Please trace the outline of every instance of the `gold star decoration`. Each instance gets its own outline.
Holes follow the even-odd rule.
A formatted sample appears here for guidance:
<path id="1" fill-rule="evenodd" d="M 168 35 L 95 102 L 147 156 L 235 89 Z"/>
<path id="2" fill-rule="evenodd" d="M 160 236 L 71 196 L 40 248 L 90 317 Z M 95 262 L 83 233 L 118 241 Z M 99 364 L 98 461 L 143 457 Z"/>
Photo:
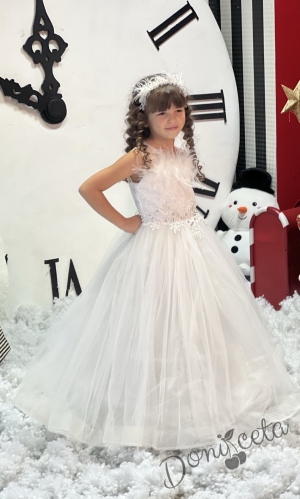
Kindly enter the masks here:
<path id="1" fill-rule="evenodd" d="M 294 112 L 297 118 L 299 123 L 300 123 L 300 80 L 293 91 L 292 89 L 291 89 L 283 85 L 281 85 L 288 99 L 288 100 L 281 112 L 281 113 L 290 112 Z"/>

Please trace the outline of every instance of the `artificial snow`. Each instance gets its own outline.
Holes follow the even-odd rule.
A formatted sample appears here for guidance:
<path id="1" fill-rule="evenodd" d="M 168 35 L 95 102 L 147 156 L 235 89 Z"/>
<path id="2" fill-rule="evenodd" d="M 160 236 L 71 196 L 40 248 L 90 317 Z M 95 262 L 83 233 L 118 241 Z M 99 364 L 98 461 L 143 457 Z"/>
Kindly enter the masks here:
<path id="1" fill-rule="evenodd" d="M 40 307 L 29 305 L 20 306 L 11 320 L 0 316 L 0 323 L 12 349 L 0 365 L 0 499 L 75 499 L 84 498 L 91 499 L 108 498 L 145 499 L 151 497 L 157 499 L 180 498 L 205 499 L 300 499 L 300 428 L 295 424 L 291 424 L 287 434 L 270 442 L 265 439 L 259 444 L 254 443 L 245 451 L 246 461 L 235 469 L 229 469 L 224 462 L 231 456 L 215 458 L 210 451 L 208 461 L 198 448 L 198 455 L 191 450 L 177 451 L 158 451 L 151 448 L 129 447 L 94 447 L 48 432 L 46 428 L 14 407 L 10 400 L 15 390 L 21 381 L 30 359 L 52 323 L 57 322 L 74 299 L 75 295 L 55 300 L 54 307 Z M 263 315 L 263 319 L 273 342 L 280 347 L 285 364 L 294 382 L 300 385 L 300 296 L 296 293 L 281 303 L 281 309 L 277 311 L 263 298 L 257 299 Z M 233 444 L 241 451 L 236 440 L 232 439 Z"/>

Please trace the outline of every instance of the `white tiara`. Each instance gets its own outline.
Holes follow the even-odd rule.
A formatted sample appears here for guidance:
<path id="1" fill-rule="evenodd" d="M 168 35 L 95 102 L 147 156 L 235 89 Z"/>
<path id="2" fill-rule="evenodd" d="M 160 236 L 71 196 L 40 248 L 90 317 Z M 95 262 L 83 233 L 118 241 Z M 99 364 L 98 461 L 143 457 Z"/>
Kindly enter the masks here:
<path id="1" fill-rule="evenodd" d="M 145 78 L 142 82 L 136 85 L 133 90 L 134 96 L 133 101 L 139 101 L 141 110 L 144 110 L 146 103 L 147 98 L 150 92 L 155 89 L 161 86 L 168 84 L 173 85 L 179 87 L 183 94 L 187 97 L 188 93 L 180 74 L 163 73 L 149 78 Z"/>

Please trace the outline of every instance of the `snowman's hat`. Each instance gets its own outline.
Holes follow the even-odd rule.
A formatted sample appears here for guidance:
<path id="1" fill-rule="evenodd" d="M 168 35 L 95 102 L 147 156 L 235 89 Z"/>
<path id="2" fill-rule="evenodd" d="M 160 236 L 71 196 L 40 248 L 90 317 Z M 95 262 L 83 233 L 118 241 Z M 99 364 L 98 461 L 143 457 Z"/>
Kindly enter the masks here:
<path id="1" fill-rule="evenodd" d="M 235 190 L 241 188 L 251 188 L 263 191 L 274 195 L 274 191 L 271 187 L 272 178 L 269 172 L 261 168 L 247 168 L 240 172 L 238 180 L 233 183 L 232 190 Z"/>

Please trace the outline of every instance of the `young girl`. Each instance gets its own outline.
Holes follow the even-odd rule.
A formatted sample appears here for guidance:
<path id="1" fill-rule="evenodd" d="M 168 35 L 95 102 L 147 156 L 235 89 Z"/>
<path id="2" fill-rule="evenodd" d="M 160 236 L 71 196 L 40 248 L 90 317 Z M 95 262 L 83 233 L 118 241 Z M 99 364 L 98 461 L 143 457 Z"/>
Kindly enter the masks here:
<path id="1" fill-rule="evenodd" d="M 114 237 L 94 277 L 65 313 L 59 325 L 51 328 L 28 369 L 13 400 L 14 405 L 46 426 L 49 430 L 95 446 L 122 445 L 151 447 L 158 450 L 192 448 L 214 445 L 229 429 L 235 429 L 235 436 L 259 428 L 263 417 L 269 425 L 300 414 L 300 390 L 293 383 L 284 365 L 279 349 L 273 345 L 262 324 L 258 308 L 245 279 L 230 253 L 197 210 L 193 184 L 204 179 L 194 148 L 192 120 L 186 90 L 178 75 L 161 74 L 142 79 L 134 88 L 127 116 L 127 153 L 112 165 L 91 176 L 80 186 L 79 191 L 92 208 L 123 231 Z M 121 180 L 127 181 L 139 213 L 127 218 L 112 207 L 103 192 Z M 174 141 L 181 131 L 185 145 L 176 149 Z"/>

